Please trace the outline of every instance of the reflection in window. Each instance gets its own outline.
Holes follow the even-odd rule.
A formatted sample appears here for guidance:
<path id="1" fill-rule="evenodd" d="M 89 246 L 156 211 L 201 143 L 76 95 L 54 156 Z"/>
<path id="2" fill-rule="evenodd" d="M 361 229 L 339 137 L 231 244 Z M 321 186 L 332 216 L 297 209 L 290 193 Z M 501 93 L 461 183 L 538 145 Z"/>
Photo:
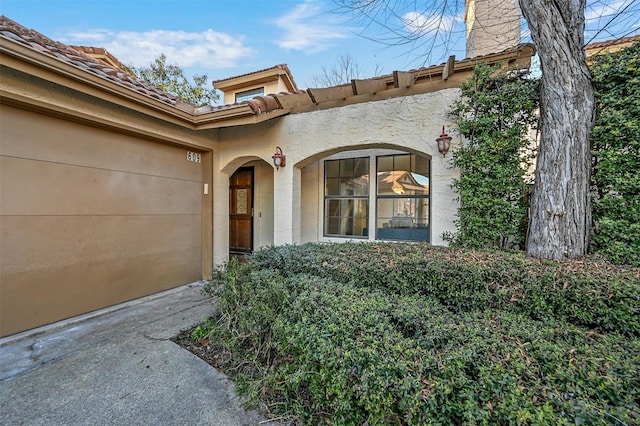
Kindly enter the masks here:
<path id="1" fill-rule="evenodd" d="M 428 158 L 410 154 L 402 154 L 377 157 L 377 213 L 376 226 L 378 239 L 429 241 L 429 187 L 430 163 Z"/>
<path id="2" fill-rule="evenodd" d="M 326 236 L 345 236 L 366 237 L 368 233 L 369 185 L 369 157 L 356 158 L 325 161 L 325 216 L 324 220 L 325 228 L 324 232 Z"/>

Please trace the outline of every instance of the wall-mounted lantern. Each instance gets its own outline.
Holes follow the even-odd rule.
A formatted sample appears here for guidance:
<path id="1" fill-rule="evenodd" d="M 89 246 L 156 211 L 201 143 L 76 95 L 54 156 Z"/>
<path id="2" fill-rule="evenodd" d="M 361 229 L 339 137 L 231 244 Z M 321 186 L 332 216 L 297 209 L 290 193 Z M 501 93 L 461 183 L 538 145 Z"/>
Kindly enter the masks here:
<path id="1" fill-rule="evenodd" d="M 447 153 L 450 148 L 452 137 L 445 133 L 445 127 L 443 124 L 442 130 L 442 134 L 437 138 L 436 139 L 438 151 L 444 156 L 442 157 L 446 156 Z"/>
<path id="2" fill-rule="evenodd" d="M 284 167 L 286 164 L 286 157 L 283 153 L 281 148 L 277 145 L 275 154 L 272 157 L 274 165 L 275 166 L 278 171 L 280 167 Z"/>

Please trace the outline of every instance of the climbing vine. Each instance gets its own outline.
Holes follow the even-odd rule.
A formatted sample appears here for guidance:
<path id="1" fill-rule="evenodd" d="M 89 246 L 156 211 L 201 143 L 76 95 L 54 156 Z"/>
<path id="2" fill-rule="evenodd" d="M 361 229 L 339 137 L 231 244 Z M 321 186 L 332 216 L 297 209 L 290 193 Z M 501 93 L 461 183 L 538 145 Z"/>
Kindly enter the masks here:
<path id="1" fill-rule="evenodd" d="M 592 132 L 591 141 L 593 164 L 591 183 L 594 227 L 592 239 L 592 250 L 603 255 L 613 262 L 640 266 L 640 41 L 635 44 L 616 53 L 600 55 L 595 59 L 592 70 L 596 101 L 596 124 Z"/>
<path id="2" fill-rule="evenodd" d="M 462 85 L 462 98 L 452 106 L 452 114 L 465 141 L 453 153 L 452 165 L 460 170 L 460 178 L 454 181 L 453 186 L 460 198 L 460 206 L 456 222 L 456 232 L 444 236 L 451 244 L 471 248 L 493 248 L 506 249 L 523 247 L 526 231 L 528 204 L 527 199 L 528 189 L 533 177 L 531 172 L 535 151 L 530 134 L 537 124 L 538 90 L 538 79 L 532 79 L 526 71 L 499 72 L 495 67 L 481 66 L 476 68 L 471 78 Z"/>

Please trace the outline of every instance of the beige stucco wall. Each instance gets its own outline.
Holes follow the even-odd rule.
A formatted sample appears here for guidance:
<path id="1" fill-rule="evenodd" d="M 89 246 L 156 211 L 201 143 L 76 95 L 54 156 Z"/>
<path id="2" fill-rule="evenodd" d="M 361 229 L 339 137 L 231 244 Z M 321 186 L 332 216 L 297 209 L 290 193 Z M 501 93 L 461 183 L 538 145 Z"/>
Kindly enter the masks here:
<path id="1" fill-rule="evenodd" d="M 251 126 L 220 129 L 218 155 L 214 163 L 214 177 L 219 170 L 220 178 L 216 186 L 217 194 L 228 193 L 228 176 L 240 166 L 259 157 L 269 165 L 276 146 L 280 146 L 287 157 L 287 166 L 273 172 L 274 215 L 273 244 L 322 241 L 322 197 L 321 161 L 328 156 L 344 151 L 365 150 L 385 150 L 420 153 L 431 157 L 431 239 L 433 244 L 445 244 L 441 237 L 443 232 L 454 230 L 453 222 L 459 204 L 450 186 L 451 179 L 458 176 L 458 172 L 449 167 L 450 155 L 444 158 L 438 153 L 435 138 L 439 136 L 443 125 L 450 125 L 447 114 L 453 101 L 459 97 L 460 89 L 448 89 L 437 92 L 351 105 L 329 109 L 289 115 L 279 119 Z M 214 226 L 217 230 L 228 222 L 228 198 L 221 201 L 217 195 L 214 210 Z M 214 236 L 214 262 L 219 263 L 227 259 L 228 236 L 218 234 Z"/>
<path id="2" fill-rule="evenodd" d="M 9 334 L 194 281 L 202 278 L 202 163 L 187 162 L 185 149 L 80 124 L 2 104 L 0 115 L 0 336 Z"/>

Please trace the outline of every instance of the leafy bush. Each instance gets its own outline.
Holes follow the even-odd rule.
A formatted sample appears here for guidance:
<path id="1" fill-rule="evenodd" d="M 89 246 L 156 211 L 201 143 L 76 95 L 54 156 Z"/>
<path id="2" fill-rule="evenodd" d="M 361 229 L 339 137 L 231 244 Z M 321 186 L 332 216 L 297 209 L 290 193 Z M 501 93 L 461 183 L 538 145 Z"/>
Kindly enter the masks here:
<path id="1" fill-rule="evenodd" d="M 258 269 L 277 269 L 284 275 L 307 274 L 368 288 L 377 288 L 403 295 L 420 294 L 433 297 L 450 310 L 458 312 L 490 308 L 499 308 L 527 314 L 533 319 L 546 320 L 561 319 L 577 325 L 591 327 L 599 330 L 638 335 L 640 331 L 640 280 L 638 270 L 610 265 L 595 258 L 571 262 L 557 262 L 535 259 L 518 252 L 480 252 L 456 250 L 417 244 L 366 243 L 362 244 L 308 244 L 301 246 L 281 246 L 258 252 L 252 257 L 252 266 Z"/>
<path id="2" fill-rule="evenodd" d="M 236 378 L 242 391 L 265 402 L 272 414 L 283 415 L 300 424 L 505 424 L 637 424 L 640 419 L 640 350 L 638 315 L 640 300 L 640 269 L 613 266 L 596 259 L 582 262 L 542 262 L 512 253 L 465 252 L 412 244 L 364 244 L 346 243 L 275 247 L 255 253 L 246 264 L 230 263 L 206 289 L 218 296 L 219 318 L 207 326 L 218 350 L 229 354 L 221 366 Z"/>
<path id="3" fill-rule="evenodd" d="M 460 179 L 454 180 L 453 187 L 460 197 L 460 205 L 455 234 L 445 237 L 458 246 L 476 248 L 523 248 L 526 228 L 528 204 L 525 200 L 533 176 L 527 176 L 533 160 L 532 141 L 526 136 L 537 123 L 538 91 L 538 80 L 529 78 L 526 71 L 514 71 L 507 73 L 496 73 L 496 67 L 477 66 L 469 80 L 462 84 L 462 98 L 454 103 L 451 113 L 456 119 L 459 130 L 466 140 L 453 152 L 452 165 L 460 170 Z"/>
<path id="4" fill-rule="evenodd" d="M 594 228 L 593 239 L 594 251 L 603 255 L 614 262 L 640 266 L 640 172 L 640 102 L 640 41 L 634 45 L 613 54 L 607 54 L 597 57 L 592 69 L 597 105 L 596 123 L 591 136 L 593 159 L 592 190 Z"/>

